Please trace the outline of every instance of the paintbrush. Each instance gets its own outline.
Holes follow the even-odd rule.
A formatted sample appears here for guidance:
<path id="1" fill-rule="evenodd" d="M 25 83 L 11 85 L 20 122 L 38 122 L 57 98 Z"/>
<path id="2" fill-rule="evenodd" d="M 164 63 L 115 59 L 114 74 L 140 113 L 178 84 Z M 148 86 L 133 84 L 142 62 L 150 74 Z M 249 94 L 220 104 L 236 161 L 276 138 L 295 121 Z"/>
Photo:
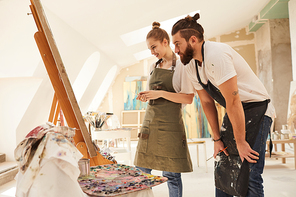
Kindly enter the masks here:
<path id="1" fill-rule="evenodd" d="M 219 151 L 220 152 L 222 152 L 228 148 L 226 146 L 225 148 Z M 212 156 L 205 161 L 207 161 L 213 158 L 215 156 Z"/>
<path id="2" fill-rule="evenodd" d="M 105 116 L 100 125 L 99 128 L 101 128 L 107 120 L 108 119 L 114 114 L 112 113 L 106 113 Z"/>

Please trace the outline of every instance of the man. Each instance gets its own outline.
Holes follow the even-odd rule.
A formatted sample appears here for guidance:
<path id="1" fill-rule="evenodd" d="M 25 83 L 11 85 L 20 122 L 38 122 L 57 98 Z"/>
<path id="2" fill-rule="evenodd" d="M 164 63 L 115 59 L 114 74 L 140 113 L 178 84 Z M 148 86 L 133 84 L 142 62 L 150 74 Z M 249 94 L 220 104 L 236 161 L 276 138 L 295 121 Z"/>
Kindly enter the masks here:
<path id="1" fill-rule="evenodd" d="M 182 62 L 186 67 L 187 73 L 200 98 L 202 106 L 213 132 L 215 167 L 215 174 L 216 196 L 220 197 L 237 195 L 238 196 L 264 196 L 262 175 L 264 166 L 266 141 L 275 113 L 274 108 L 270 101 L 270 98 L 264 86 L 258 78 L 253 72 L 247 63 L 236 51 L 226 44 L 207 41 L 205 43 L 203 35 L 204 31 L 201 25 L 195 21 L 200 17 L 198 13 L 194 17 L 189 16 L 176 22 L 172 29 L 172 36 L 175 47 L 175 51 L 180 57 Z M 219 129 L 217 111 L 215 105 L 215 101 L 226 108 L 226 113 L 220 132 Z"/>

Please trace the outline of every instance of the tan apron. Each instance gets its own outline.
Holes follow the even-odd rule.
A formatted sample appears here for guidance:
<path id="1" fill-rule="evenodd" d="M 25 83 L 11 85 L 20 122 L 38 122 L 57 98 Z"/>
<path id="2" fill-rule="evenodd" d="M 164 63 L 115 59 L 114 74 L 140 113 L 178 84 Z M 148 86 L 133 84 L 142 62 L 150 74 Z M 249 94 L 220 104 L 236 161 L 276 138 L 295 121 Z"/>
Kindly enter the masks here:
<path id="1" fill-rule="evenodd" d="M 146 110 L 145 116 L 139 136 L 138 144 L 134 162 L 135 165 L 141 167 L 158 170 L 178 173 L 185 172 L 192 172 L 192 164 L 187 144 L 184 125 L 182 117 L 182 109 L 181 104 L 172 102 L 163 98 L 159 98 L 154 100 L 150 100 Z M 171 70 L 156 68 L 157 64 L 161 61 L 158 61 L 150 77 L 149 85 L 151 90 L 162 90 L 170 92 L 175 92 L 172 82 L 174 72 L 175 62 L 173 60 L 173 69 Z"/>

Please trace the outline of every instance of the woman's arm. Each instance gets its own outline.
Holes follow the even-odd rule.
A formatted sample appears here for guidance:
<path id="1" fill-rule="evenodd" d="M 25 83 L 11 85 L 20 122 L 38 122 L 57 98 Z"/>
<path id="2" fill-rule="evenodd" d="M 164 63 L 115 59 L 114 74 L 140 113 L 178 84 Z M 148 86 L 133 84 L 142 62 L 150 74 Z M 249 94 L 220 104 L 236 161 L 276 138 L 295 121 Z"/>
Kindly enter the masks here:
<path id="1" fill-rule="evenodd" d="M 193 100 L 194 95 L 193 93 L 191 94 L 177 93 L 169 92 L 161 90 L 149 90 L 151 91 L 146 91 L 140 92 L 137 98 L 137 99 L 141 101 L 146 102 L 147 100 L 160 98 L 164 98 L 171 101 L 176 103 L 191 104 Z"/>

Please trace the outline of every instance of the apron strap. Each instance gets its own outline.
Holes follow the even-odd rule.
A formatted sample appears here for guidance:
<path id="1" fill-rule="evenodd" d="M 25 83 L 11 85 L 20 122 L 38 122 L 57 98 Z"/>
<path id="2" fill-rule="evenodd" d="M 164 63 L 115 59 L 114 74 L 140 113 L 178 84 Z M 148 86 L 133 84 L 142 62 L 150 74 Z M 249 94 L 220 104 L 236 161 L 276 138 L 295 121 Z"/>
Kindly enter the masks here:
<path id="1" fill-rule="evenodd" d="M 172 61 L 172 71 L 174 71 L 176 64 L 176 56 L 174 52 L 172 52 L 173 56 Z"/>
<path id="2" fill-rule="evenodd" d="M 176 64 L 176 56 L 174 52 L 172 52 L 172 71 L 174 71 Z M 164 60 L 162 58 L 158 60 L 155 65 L 154 67 L 155 69 L 158 65 L 159 64 Z M 151 71 L 150 75 L 154 72 L 152 71 Z"/>

